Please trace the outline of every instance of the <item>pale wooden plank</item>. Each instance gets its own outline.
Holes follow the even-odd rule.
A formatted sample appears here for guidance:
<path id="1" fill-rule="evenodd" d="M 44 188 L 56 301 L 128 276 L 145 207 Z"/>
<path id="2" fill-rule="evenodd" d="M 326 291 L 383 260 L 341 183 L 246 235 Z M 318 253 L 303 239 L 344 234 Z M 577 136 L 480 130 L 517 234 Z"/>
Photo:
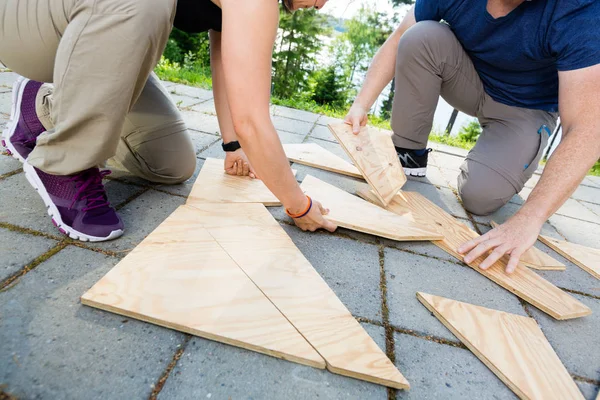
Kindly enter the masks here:
<path id="1" fill-rule="evenodd" d="M 198 202 L 237 203 L 261 203 L 267 206 L 280 206 L 281 202 L 272 193 L 261 180 L 248 177 L 233 176 L 225 173 L 222 160 L 207 157 L 188 197 L 187 204 L 193 205 Z"/>
<path id="2" fill-rule="evenodd" d="M 516 394 L 522 399 L 532 400 L 571 399 L 584 399 L 583 395 L 554 351 L 534 319 L 452 300 L 424 293 L 417 293 L 417 298 L 428 309 Z"/>
<path id="3" fill-rule="evenodd" d="M 478 272 L 556 319 L 563 320 L 581 317 L 591 314 L 591 310 L 585 305 L 558 288 L 528 268 L 518 268 L 511 274 L 505 273 L 506 259 L 499 260 L 486 270 L 478 268 L 487 255 L 482 255 L 468 265 Z M 463 257 L 456 249 L 466 242 L 477 237 L 477 233 L 458 221 L 420 194 L 413 192 L 401 192 L 394 197 L 386 209 L 401 215 L 410 214 L 416 222 L 424 226 L 434 226 L 445 238 L 440 241 L 432 241 L 436 245 L 463 262 Z M 372 192 L 366 189 L 359 190 L 360 196 L 373 202 L 379 201 Z"/>
<path id="4" fill-rule="evenodd" d="M 552 238 L 540 235 L 539 240 L 590 274 L 600 280 L 600 250 L 583 246 L 565 241 Z"/>
<path id="5" fill-rule="evenodd" d="M 301 189 L 308 195 L 322 202 L 330 211 L 326 218 L 340 226 L 349 229 L 399 241 L 420 240 L 434 240 L 444 238 L 434 227 L 423 227 L 418 224 L 410 216 L 400 216 L 368 202 L 307 174 L 301 185 Z"/>
<path id="6" fill-rule="evenodd" d="M 368 127 L 362 127 L 358 135 L 353 134 L 351 125 L 343 123 L 341 124 L 329 125 L 329 128 L 374 191 L 378 199 L 386 206 L 402 187 L 407 180 L 391 139 L 390 135 L 382 131 Z"/>
<path id="7" fill-rule="evenodd" d="M 327 368 L 332 372 L 399 389 L 406 389 L 410 386 L 407 381 L 365 331 L 297 248 L 287 234 L 265 208 L 259 204 L 237 204 L 233 207 L 221 204 L 195 204 L 198 212 L 195 219 L 201 223 L 263 292 L 319 353 L 327 363 Z"/>
<path id="8" fill-rule="evenodd" d="M 566 266 L 562 263 L 540 250 L 535 247 L 532 247 L 524 253 L 521 257 L 520 262 L 524 265 L 530 268 L 538 270 L 566 270 Z M 498 226 L 498 224 L 491 220 L 491 224 L 494 228 Z"/>
<path id="9" fill-rule="evenodd" d="M 303 144 L 285 144 L 283 145 L 287 158 L 293 162 L 353 177 L 357 178 L 364 179 L 360 171 L 353 165 L 315 143 L 305 143 Z"/>
<path id="10" fill-rule="evenodd" d="M 212 236 L 197 217 L 198 211 L 188 206 L 181 206 L 128 255 L 80 298 L 83 304 L 152 323 L 202 337 L 318 368 L 325 368 L 324 360 L 245 274 Z"/>

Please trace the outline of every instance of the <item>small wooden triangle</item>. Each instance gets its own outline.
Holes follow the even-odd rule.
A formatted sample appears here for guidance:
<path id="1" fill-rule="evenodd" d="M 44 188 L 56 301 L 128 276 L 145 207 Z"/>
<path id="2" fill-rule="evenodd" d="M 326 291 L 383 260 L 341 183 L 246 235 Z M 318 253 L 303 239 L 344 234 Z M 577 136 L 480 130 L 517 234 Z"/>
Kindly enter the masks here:
<path id="1" fill-rule="evenodd" d="M 272 193 L 261 180 L 248 177 L 233 176 L 225 173 L 223 166 L 223 160 L 211 158 L 207 158 L 204 163 L 200 172 L 193 186 L 186 204 L 192 205 L 196 203 L 212 202 L 221 203 L 261 203 L 267 206 L 280 206 L 281 202 Z"/>
<path id="2" fill-rule="evenodd" d="M 600 279 L 600 250 L 576 244 L 561 240 L 551 238 L 546 236 L 540 235 L 539 240 L 593 276 L 598 279 Z"/>
<path id="3" fill-rule="evenodd" d="M 371 187 L 380 201 L 386 206 L 402 187 L 407 180 L 390 136 L 385 132 L 369 127 L 362 127 L 358 135 L 353 134 L 351 125 L 343 123 L 328 126 L 329 128 Z"/>
<path id="4" fill-rule="evenodd" d="M 412 218 L 405 216 L 400 216 L 372 204 L 308 174 L 301 183 L 301 189 L 309 196 L 320 201 L 330 211 L 326 218 L 340 226 L 349 229 L 399 241 L 420 240 L 439 240 L 444 238 L 434 227 L 424 227 L 416 223 Z"/>
<path id="5" fill-rule="evenodd" d="M 558 399 L 563 400 L 584 398 L 568 372 L 550 345 L 534 319 L 491 309 L 419 292 L 416 297 L 428 309 L 513 391 L 522 399 L 537 399 L 541 400 Z"/>
<path id="6" fill-rule="evenodd" d="M 357 178 L 364 179 L 360 171 L 353 165 L 315 143 L 306 143 L 304 144 L 285 144 L 283 145 L 287 158 L 293 162 L 353 177 Z"/>
<path id="7" fill-rule="evenodd" d="M 554 258 L 535 247 L 532 247 L 524 253 L 521 257 L 520 262 L 524 265 L 530 268 L 538 270 L 565 270 L 566 266 L 562 263 L 554 259 Z M 491 220 L 491 226 L 494 228 L 498 226 L 498 224 Z"/>

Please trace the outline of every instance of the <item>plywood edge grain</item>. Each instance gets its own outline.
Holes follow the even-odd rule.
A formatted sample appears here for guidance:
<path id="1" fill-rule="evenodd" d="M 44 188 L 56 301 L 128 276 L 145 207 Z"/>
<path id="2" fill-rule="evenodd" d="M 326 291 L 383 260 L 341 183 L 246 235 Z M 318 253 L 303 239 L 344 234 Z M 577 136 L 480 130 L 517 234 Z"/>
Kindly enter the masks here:
<path id="1" fill-rule="evenodd" d="M 304 144 L 283 144 L 284 150 L 288 159 L 292 162 L 344 175 L 364 180 L 362 173 L 355 166 L 315 143 L 308 143 Z M 329 160 L 311 161 L 298 155 L 296 149 L 300 146 L 316 146 L 322 154 L 326 154 L 329 159 L 336 161 L 333 163 L 329 162 Z"/>
<path id="2" fill-rule="evenodd" d="M 403 390 L 409 390 L 410 386 L 409 382 L 399 373 L 400 377 L 394 380 L 388 379 L 384 379 L 376 377 L 371 375 L 358 373 L 354 371 L 348 370 L 341 368 L 337 368 L 327 363 L 327 369 L 331 372 L 336 374 L 353 378 L 377 384 L 396 389 Z"/>

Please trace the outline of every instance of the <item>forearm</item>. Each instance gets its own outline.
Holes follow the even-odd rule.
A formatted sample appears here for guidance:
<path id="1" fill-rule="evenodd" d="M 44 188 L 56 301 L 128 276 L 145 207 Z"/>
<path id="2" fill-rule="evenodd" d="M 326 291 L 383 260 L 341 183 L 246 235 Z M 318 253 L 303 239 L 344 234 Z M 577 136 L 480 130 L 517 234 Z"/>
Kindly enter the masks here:
<path id="1" fill-rule="evenodd" d="M 211 68 L 214 102 L 221 134 L 223 142 L 227 143 L 238 140 L 231 116 L 224 78 L 224 74 L 222 65 L 221 50 L 221 32 L 209 31 L 210 41 L 210 46 Z"/>

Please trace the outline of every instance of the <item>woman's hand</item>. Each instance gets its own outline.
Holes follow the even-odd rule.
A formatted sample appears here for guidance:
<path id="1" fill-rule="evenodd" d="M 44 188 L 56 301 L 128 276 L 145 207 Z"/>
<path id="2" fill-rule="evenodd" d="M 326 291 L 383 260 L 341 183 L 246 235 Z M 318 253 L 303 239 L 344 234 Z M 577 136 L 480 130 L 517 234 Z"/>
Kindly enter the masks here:
<path id="1" fill-rule="evenodd" d="M 257 175 L 245 154 L 241 148 L 233 152 L 226 152 L 224 167 L 226 173 L 230 175 L 245 176 L 249 176 L 254 179 L 257 178 Z"/>
<path id="2" fill-rule="evenodd" d="M 354 134 L 358 134 L 360 132 L 360 128 L 366 126 L 368 121 L 367 111 L 359 104 L 355 102 L 350 109 L 344 120 L 345 123 L 352 125 Z"/>
<path id="3" fill-rule="evenodd" d="M 328 214 L 329 210 L 323 207 L 320 202 L 314 200 L 311 208 L 307 215 L 301 218 L 293 218 L 294 222 L 301 230 L 314 232 L 315 231 L 322 228 L 328 230 L 329 232 L 333 232 L 337 229 L 337 225 L 326 219 L 324 216 Z"/>

